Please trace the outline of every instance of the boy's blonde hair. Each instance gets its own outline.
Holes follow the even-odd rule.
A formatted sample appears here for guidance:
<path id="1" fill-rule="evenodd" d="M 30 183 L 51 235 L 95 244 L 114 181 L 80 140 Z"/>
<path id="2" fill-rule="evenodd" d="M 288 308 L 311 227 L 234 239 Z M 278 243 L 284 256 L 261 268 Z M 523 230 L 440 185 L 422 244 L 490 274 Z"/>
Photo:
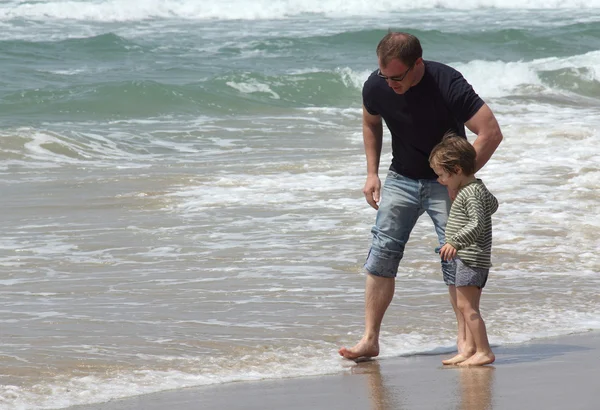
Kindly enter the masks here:
<path id="1" fill-rule="evenodd" d="M 467 139 L 459 136 L 454 131 L 450 130 L 445 133 L 441 142 L 434 147 L 429 157 L 429 162 L 432 167 L 437 166 L 441 168 L 449 174 L 457 174 L 459 167 L 465 175 L 473 175 L 475 172 L 475 166 L 476 152 L 474 148 Z"/>

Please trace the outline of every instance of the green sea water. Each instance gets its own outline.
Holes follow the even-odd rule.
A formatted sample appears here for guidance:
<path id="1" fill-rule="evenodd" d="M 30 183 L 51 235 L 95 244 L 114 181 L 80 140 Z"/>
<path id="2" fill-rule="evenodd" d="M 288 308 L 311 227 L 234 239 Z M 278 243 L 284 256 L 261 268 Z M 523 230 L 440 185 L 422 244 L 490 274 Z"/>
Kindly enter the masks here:
<path id="1" fill-rule="evenodd" d="M 360 103 L 359 91 L 366 74 L 375 68 L 374 46 L 388 28 L 411 31 L 421 39 L 426 58 L 449 63 L 469 64 L 477 61 L 506 64 L 504 76 L 513 80 L 515 88 L 520 80 L 510 70 L 510 63 L 534 64 L 541 61 L 563 61 L 563 67 L 535 68 L 541 83 L 555 92 L 598 98 L 598 80 L 591 73 L 590 65 L 570 61 L 588 55 L 590 62 L 595 60 L 600 29 L 599 21 L 587 21 L 578 11 L 559 19 L 555 12 L 498 12 L 507 21 L 493 20 L 493 12 L 479 12 L 468 25 L 459 24 L 471 17 L 469 12 L 452 12 L 448 22 L 437 27 L 422 28 L 419 23 L 436 13 L 412 11 L 413 19 L 399 15 L 366 27 L 351 19 L 341 28 L 337 20 L 317 16 L 253 22 L 164 20 L 118 23 L 77 21 L 72 28 L 67 22 L 10 20 L 4 38 L 0 39 L 1 70 L 0 89 L 0 107 L 3 123 L 13 126 L 61 121 L 97 121 L 154 118 L 168 116 L 226 116 L 309 107 L 354 107 Z M 528 14 L 534 14 L 538 24 L 530 25 Z M 512 97 L 508 89 L 504 97 Z"/>

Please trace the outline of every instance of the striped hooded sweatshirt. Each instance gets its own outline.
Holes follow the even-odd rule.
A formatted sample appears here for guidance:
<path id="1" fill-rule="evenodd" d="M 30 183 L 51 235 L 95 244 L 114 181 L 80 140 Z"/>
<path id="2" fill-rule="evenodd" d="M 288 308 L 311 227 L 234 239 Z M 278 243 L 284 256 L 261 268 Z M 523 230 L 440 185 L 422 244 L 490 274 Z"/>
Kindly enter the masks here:
<path id="1" fill-rule="evenodd" d="M 491 268 L 492 228 L 491 216 L 498 208 L 498 201 L 488 190 L 480 178 L 461 188 L 451 207 L 450 213 L 445 232 L 446 243 L 448 243 L 458 250 L 457 255 L 465 264 L 471 267 L 484 268 Z"/>

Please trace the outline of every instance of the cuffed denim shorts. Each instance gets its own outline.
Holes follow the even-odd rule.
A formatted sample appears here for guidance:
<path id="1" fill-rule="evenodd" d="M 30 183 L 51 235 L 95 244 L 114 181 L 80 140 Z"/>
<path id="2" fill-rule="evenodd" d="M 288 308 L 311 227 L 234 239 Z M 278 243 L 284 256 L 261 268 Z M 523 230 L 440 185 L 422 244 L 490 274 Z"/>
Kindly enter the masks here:
<path id="1" fill-rule="evenodd" d="M 426 211 L 433 222 L 440 246 L 445 242 L 445 229 L 451 204 L 447 188 L 434 180 L 417 180 L 405 177 L 393 171 L 389 171 L 382 190 L 381 198 L 375 224 L 371 231 L 373 238 L 371 247 L 364 268 L 371 274 L 383 277 L 396 277 L 400 261 L 403 257 L 405 246 L 409 239 L 410 234 L 418 219 Z M 441 261 L 443 276 L 454 276 L 455 264 Z"/>

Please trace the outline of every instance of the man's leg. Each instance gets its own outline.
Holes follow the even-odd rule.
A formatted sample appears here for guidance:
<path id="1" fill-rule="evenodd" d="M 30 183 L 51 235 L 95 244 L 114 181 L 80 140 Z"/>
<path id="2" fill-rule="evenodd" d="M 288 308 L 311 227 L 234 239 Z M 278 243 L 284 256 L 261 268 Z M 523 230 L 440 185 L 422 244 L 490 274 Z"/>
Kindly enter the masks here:
<path id="1" fill-rule="evenodd" d="M 395 277 L 397 273 L 399 263 L 403 256 L 405 245 L 416 222 L 424 210 L 420 207 L 418 181 L 407 178 L 390 171 L 385 181 L 382 192 L 382 198 L 377 215 L 375 225 L 372 229 L 373 239 L 370 251 L 364 266 L 368 274 L 365 286 L 365 329 L 362 339 L 352 348 L 341 347 L 338 352 L 341 356 L 351 359 L 362 357 L 373 357 L 379 355 L 379 336 L 381 324 L 385 313 L 393 297 L 395 288 Z"/>
<path id="2" fill-rule="evenodd" d="M 347 348 L 343 347 L 339 350 L 339 354 L 348 359 L 355 359 L 361 357 L 374 357 L 379 355 L 379 336 L 381 324 L 385 313 L 393 298 L 395 287 L 395 278 L 380 277 L 368 273 L 366 280 L 365 291 L 365 331 L 361 340 L 353 348 Z"/>

